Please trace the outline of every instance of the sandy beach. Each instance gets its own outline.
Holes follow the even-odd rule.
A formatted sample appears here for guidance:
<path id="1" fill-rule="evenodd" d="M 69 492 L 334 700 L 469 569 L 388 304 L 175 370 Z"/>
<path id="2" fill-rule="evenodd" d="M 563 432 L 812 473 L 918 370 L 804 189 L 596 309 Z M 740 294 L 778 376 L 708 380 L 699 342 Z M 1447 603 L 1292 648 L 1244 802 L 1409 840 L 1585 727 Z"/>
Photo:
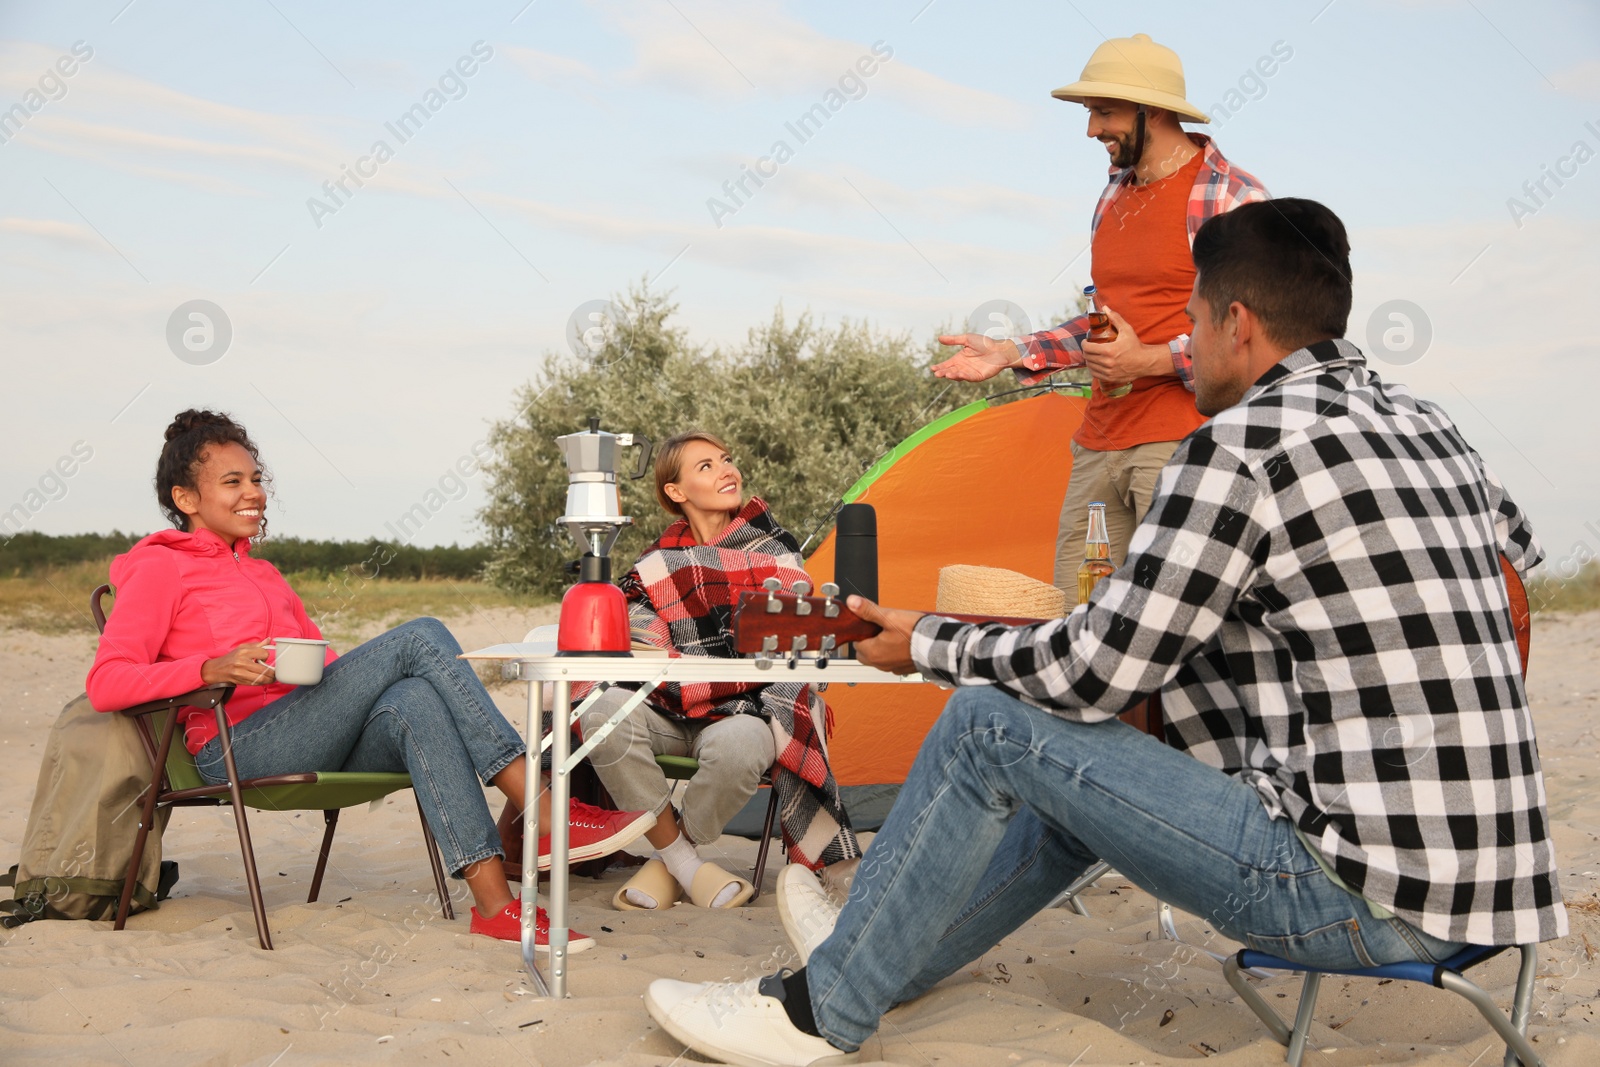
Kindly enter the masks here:
<path id="1" fill-rule="evenodd" d="M 613 912 L 608 901 L 624 874 L 574 879 L 574 926 L 600 939 L 597 947 L 572 958 L 569 1000 L 558 1003 L 534 997 L 515 946 L 468 934 L 465 917 L 445 922 L 427 901 L 431 887 L 413 799 L 401 793 L 376 810 L 351 809 L 343 816 L 319 903 L 305 904 L 321 826 L 315 814 L 252 813 L 251 824 L 276 950 L 257 947 L 230 812 L 189 808 L 174 813 L 163 847 L 183 873 L 172 898 L 119 933 L 103 922 L 38 922 L 0 934 L 0 1062 L 127 1065 L 385 1063 L 636 1067 L 701 1062 L 655 1026 L 640 995 L 654 977 L 708 980 L 754 976 L 791 961 L 769 891 L 748 908 L 719 913 L 682 905 L 660 915 Z M 1237 947 L 1191 916 L 1178 916 L 1186 945 L 1158 939 L 1154 901 L 1113 874 L 1084 896 L 1092 917 L 1050 910 L 922 999 L 892 1012 L 860 1061 L 914 1065 L 1166 1064 L 1207 1060 L 1238 1067 L 1281 1063 L 1283 1052 L 1233 994 L 1204 948 L 1225 953 Z M 1551 1067 L 1590 1067 L 1600 1056 L 1600 613 L 1536 618 L 1529 680 L 1572 934 L 1542 946 L 1531 1033 Z M 1498 1063 L 1504 1048 L 1465 1001 L 1428 987 L 1331 978 L 1325 981 L 1306 1063 L 1320 1067 L 1407 1063 L 1462 1066 Z M 47 732 L 63 704 L 79 692 L 96 643 L 91 636 L 0 631 L 0 868 L 15 862 Z M 466 649 L 518 638 L 544 614 L 501 610 L 447 620 Z M 1516 969 L 1509 954 L 1472 973 L 1504 1003 Z M 730 869 L 753 864 L 756 844 L 726 836 L 713 849 Z M 1292 1013 L 1300 979 L 1280 976 L 1265 983 L 1266 995 Z M 492 690 L 502 709 L 520 726 L 523 690 L 512 684 Z"/>

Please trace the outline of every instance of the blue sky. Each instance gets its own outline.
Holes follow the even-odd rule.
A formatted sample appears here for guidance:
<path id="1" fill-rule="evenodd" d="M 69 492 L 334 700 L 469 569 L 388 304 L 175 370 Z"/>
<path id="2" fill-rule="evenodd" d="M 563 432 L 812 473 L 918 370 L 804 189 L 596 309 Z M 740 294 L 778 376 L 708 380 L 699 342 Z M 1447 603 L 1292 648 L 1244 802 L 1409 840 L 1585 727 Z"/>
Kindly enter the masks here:
<path id="1" fill-rule="evenodd" d="M 1365 348 L 1373 312 L 1395 299 L 1420 309 L 1432 341 L 1378 368 L 1444 405 L 1533 517 L 1554 562 L 1600 551 L 1600 479 L 1591 389 L 1593 292 L 1600 275 L 1600 92 L 1600 15 L 1591 3 L 1482 0 L 1189 3 L 804 3 L 641 0 L 633 3 L 339 4 L 257 0 L 229 3 L 0 4 L 0 112 L 0 162 L 0 349 L 6 380 L 0 509 L 47 533 L 158 527 L 150 480 L 162 427 L 180 407 L 201 403 L 235 412 L 263 445 L 276 476 L 275 533 L 365 538 L 421 501 L 480 440 L 548 350 L 565 353 L 572 311 L 647 277 L 681 304 L 679 321 L 697 341 L 736 343 L 775 309 L 862 320 L 922 339 L 996 298 L 1044 320 L 1088 280 L 1087 222 L 1106 164 L 1078 106 L 1050 99 L 1105 37 L 1145 31 L 1182 54 L 1194 104 L 1242 103 L 1212 130 L 1224 152 L 1280 195 L 1314 196 L 1335 209 L 1351 229 L 1357 298 L 1349 335 Z M 194 299 L 221 307 L 233 335 L 220 359 L 199 333 L 189 362 L 168 345 L 168 319 Z M 420 529 L 418 544 L 476 540 L 477 482 Z M 793 152 L 737 205 L 722 190 L 781 141 Z M 842 104 L 803 144 L 786 125 L 841 87 Z M 398 136 L 388 127 L 419 103 L 426 119 Z"/>

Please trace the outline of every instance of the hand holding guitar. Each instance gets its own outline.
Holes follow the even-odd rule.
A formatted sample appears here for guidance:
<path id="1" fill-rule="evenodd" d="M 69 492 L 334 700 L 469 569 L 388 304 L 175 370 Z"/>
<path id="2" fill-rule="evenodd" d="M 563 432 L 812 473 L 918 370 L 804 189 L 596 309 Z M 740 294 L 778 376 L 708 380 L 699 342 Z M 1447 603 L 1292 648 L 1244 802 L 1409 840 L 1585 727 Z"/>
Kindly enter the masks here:
<path id="1" fill-rule="evenodd" d="M 915 672 L 910 649 L 912 631 L 925 614 L 909 610 L 884 608 L 862 597 L 853 595 L 847 598 L 848 608 L 862 620 L 881 627 L 881 632 L 873 637 L 857 641 L 854 646 L 857 659 L 861 662 L 888 672 L 903 675 Z"/>

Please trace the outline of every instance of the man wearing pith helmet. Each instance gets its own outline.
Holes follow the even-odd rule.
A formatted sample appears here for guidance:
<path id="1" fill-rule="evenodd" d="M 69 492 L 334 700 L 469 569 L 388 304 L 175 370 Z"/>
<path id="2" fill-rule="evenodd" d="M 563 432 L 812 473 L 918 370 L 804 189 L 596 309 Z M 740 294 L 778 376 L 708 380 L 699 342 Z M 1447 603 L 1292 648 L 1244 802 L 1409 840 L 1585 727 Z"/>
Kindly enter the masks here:
<path id="1" fill-rule="evenodd" d="M 1073 466 L 1061 514 L 1054 582 L 1073 596 L 1087 530 L 1087 504 L 1105 501 L 1113 562 L 1120 565 L 1133 531 L 1150 507 L 1156 477 L 1183 438 L 1205 421 L 1195 406 L 1189 327 L 1184 310 L 1196 277 L 1190 247 L 1203 222 L 1242 204 L 1269 198 L 1257 178 L 1230 163 L 1209 137 L 1183 130 L 1181 122 L 1207 123 L 1207 115 L 1187 101 L 1183 67 L 1177 54 L 1144 34 L 1104 41 L 1092 54 L 1078 81 L 1053 91 L 1052 97 L 1081 104 L 1088 110 L 1087 135 L 1105 144 L 1110 162 L 1109 179 L 1091 218 L 1091 270 L 1099 306 L 1118 329 L 1117 340 L 1104 344 L 1086 342 L 1087 314 L 1047 330 L 1001 342 L 977 333 L 940 337 L 942 343 L 962 349 L 932 370 L 943 377 L 978 382 L 1011 367 L 1025 385 L 1063 368 L 1087 366 L 1094 374 L 1090 403 L 1072 444 Z M 1125 382 L 1133 387 L 1126 395 L 1114 395 Z"/>

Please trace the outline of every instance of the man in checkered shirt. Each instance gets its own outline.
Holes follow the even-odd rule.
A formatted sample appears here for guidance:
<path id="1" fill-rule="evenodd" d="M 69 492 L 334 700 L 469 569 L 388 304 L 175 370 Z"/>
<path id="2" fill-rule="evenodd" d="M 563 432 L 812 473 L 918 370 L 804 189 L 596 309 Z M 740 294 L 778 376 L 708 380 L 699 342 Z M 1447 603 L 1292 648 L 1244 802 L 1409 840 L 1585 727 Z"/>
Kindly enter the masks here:
<path id="1" fill-rule="evenodd" d="M 658 1021 L 691 1045 L 728 1051 L 731 1034 L 786 1051 L 739 1062 L 814 1063 L 860 1046 L 890 1007 L 918 996 L 1013 932 L 1096 860 L 1250 947 L 1328 970 L 1448 958 L 1467 944 L 1512 945 L 1555 938 L 1567 932 L 1533 729 L 1500 559 L 1522 575 L 1543 556 L 1524 516 L 1442 410 L 1378 379 L 1344 335 L 1351 299 L 1348 244 L 1342 222 L 1317 202 L 1286 199 L 1242 206 L 1206 223 L 1193 246 L 1198 275 L 1190 303 L 1197 402 L 1212 420 L 1188 436 L 1162 474 L 1152 509 L 1133 537 L 1126 562 L 1067 618 L 1031 626 L 973 625 L 850 599 L 852 608 L 885 630 L 856 648 L 864 662 L 960 686 L 928 737 L 838 916 L 785 871 L 779 909 L 807 964 L 801 971 L 730 987 L 654 982 L 645 1000 Z M 1168 747 L 1115 719 L 1124 706 L 1160 690 L 1168 717 Z"/>

